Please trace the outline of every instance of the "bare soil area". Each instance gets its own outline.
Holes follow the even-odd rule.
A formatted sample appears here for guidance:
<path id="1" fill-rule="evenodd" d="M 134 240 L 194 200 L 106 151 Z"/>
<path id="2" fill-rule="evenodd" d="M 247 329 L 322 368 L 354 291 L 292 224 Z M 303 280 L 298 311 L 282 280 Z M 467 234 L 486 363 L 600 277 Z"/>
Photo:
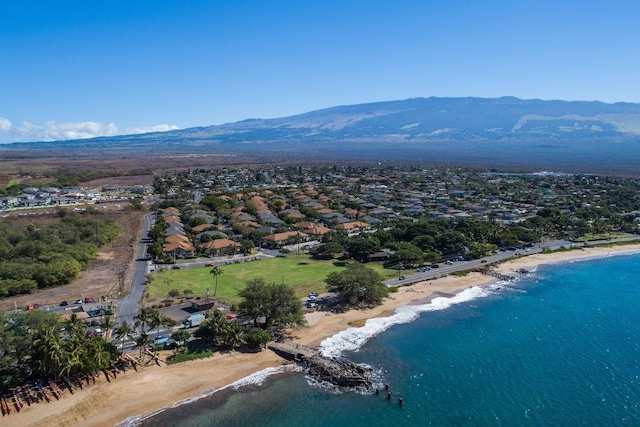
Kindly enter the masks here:
<path id="1" fill-rule="evenodd" d="M 34 294 L 0 300 L 0 310 L 13 310 L 16 304 L 19 309 L 35 303 L 42 305 L 57 305 L 64 300 L 71 302 L 86 297 L 100 298 L 104 296 L 108 298 L 116 298 L 119 292 L 128 292 L 134 265 L 133 260 L 138 256 L 135 252 L 142 228 L 142 217 L 145 212 L 126 207 L 119 209 L 111 209 L 107 212 L 97 212 L 91 218 L 111 219 L 117 222 L 122 230 L 119 236 L 112 242 L 100 248 L 97 259 L 88 266 L 75 281 L 65 286 L 42 290 Z M 13 213 L 4 220 L 12 222 L 16 227 L 23 227 L 32 222 L 44 225 L 60 220 L 54 215 L 50 214 L 25 215 L 22 211 Z"/>

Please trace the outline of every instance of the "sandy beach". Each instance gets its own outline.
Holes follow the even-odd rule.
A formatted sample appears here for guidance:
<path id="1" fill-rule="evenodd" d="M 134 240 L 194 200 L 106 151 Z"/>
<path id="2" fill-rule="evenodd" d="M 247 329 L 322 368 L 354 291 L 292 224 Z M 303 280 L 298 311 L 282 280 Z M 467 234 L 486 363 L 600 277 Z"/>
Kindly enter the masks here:
<path id="1" fill-rule="evenodd" d="M 284 361 L 270 351 L 265 350 L 257 354 L 232 353 L 216 354 L 212 358 L 167 366 L 150 365 L 136 372 L 128 371 L 109 383 L 102 376 L 97 383 L 71 395 L 66 391 L 61 400 L 38 404 L 2 419 L 4 426 L 113 426 L 130 417 L 152 412 L 175 403 L 225 386 L 263 369 L 282 365 Z M 293 332 L 294 341 L 302 344 L 318 345 L 322 340 L 350 327 L 358 327 L 364 325 L 367 319 L 391 315 L 396 308 L 413 304 L 425 304 L 434 296 L 456 294 L 470 287 L 488 284 L 495 279 L 489 275 L 473 272 L 465 276 L 447 276 L 401 288 L 381 305 L 372 309 L 362 310 L 353 310 L 343 313 L 314 312 L 307 315 L 308 327 Z M 600 248 L 589 248 L 549 254 L 530 255 L 498 265 L 496 270 L 502 274 L 513 275 L 515 271 L 522 269 L 530 270 L 540 265 L 640 252 L 640 244 Z"/>

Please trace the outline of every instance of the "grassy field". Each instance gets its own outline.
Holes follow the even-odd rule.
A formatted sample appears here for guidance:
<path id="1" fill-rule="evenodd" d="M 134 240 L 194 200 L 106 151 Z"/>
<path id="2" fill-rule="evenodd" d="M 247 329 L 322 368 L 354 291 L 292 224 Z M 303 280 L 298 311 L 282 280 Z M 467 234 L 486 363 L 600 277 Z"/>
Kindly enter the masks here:
<path id="1" fill-rule="evenodd" d="M 323 292 L 327 289 L 324 281 L 330 272 L 339 271 L 346 267 L 343 261 L 315 261 L 305 254 L 295 255 L 290 254 L 285 257 L 272 258 L 259 261 L 241 263 L 221 266 L 223 273 L 218 276 L 218 288 L 216 298 L 229 304 L 238 304 L 240 300 L 238 294 L 244 287 L 247 282 L 257 278 L 262 278 L 268 283 L 285 283 L 293 286 L 300 297 L 304 297 L 310 292 Z M 215 278 L 210 267 L 173 270 L 155 273 L 151 277 L 151 282 L 148 287 L 149 301 L 156 301 L 166 298 L 170 290 L 176 289 L 182 292 L 186 289 L 193 291 L 193 296 L 204 296 L 207 289 L 211 298 L 214 298 Z M 392 278 L 398 274 L 394 271 L 384 270 L 381 265 L 372 263 L 367 265 L 378 272 L 385 278 Z"/>
<path id="2" fill-rule="evenodd" d="M 573 239 L 574 241 L 581 242 L 597 240 L 603 240 L 619 238 L 630 237 L 634 237 L 634 235 L 627 233 L 601 233 L 599 234 L 587 233 L 584 235 Z"/>

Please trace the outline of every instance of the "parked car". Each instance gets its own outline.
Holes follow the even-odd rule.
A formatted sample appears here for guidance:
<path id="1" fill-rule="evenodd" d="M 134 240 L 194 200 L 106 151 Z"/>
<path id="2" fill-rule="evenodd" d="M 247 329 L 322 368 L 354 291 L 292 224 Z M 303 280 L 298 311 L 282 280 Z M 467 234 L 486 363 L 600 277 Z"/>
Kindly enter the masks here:
<path id="1" fill-rule="evenodd" d="M 69 304 L 67 300 L 62 301 L 59 305 L 62 306 L 68 306 Z"/>

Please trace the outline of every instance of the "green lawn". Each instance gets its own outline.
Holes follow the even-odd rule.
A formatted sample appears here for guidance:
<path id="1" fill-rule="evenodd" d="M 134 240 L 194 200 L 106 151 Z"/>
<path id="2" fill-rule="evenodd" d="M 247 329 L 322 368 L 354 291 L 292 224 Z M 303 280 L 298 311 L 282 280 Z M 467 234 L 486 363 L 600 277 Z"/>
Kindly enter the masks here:
<path id="1" fill-rule="evenodd" d="M 219 266 L 223 272 L 218 278 L 218 289 L 216 298 L 229 304 L 239 304 L 238 292 L 243 289 L 246 283 L 255 278 L 262 278 L 268 283 L 285 283 L 293 286 L 300 297 L 304 297 L 310 292 L 323 292 L 327 289 L 324 280 L 330 272 L 339 271 L 344 268 L 344 262 L 338 261 L 320 261 L 314 260 L 305 254 L 295 255 L 290 254 L 285 257 L 272 258 L 258 261 Z M 209 296 L 213 297 L 215 285 L 215 276 L 210 273 L 211 267 L 171 270 L 152 274 L 148 290 L 149 297 L 153 300 L 166 298 L 170 289 L 177 289 L 181 292 L 187 289 L 193 290 L 193 296 L 204 296 L 207 289 L 209 289 Z M 397 272 L 390 270 L 384 270 L 381 265 L 372 263 L 367 265 L 379 272 L 384 278 L 391 278 L 396 276 Z"/>
<path id="2" fill-rule="evenodd" d="M 574 239 L 575 241 L 582 242 L 596 240 L 602 240 L 618 238 L 627 237 L 631 237 L 634 235 L 627 233 L 622 233 L 616 232 L 618 233 L 599 233 L 601 234 L 586 233 L 585 235 L 578 237 Z"/>

